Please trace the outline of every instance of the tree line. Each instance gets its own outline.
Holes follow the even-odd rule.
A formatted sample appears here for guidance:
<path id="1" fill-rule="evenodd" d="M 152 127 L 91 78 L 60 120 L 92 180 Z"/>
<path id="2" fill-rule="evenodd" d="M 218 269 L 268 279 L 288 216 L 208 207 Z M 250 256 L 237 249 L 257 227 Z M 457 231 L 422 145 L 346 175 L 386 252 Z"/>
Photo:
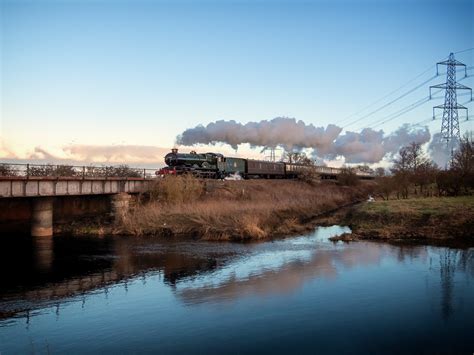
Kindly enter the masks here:
<path id="1" fill-rule="evenodd" d="M 474 193 L 474 140 L 467 135 L 460 140 L 458 148 L 453 152 L 449 166 L 445 169 L 436 165 L 423 150 L 421 145 L 414 142 L 401 148 L 397 155 L 392 161 L 392 167 L 387 169 L 382 167 L 373 169 L 366 165 L 350 166 L 343 167 L 337 179 L 341 185 L 357 185 L 360 181 L 356 174 L 357 171 L 369 173 L 376 177 L 377 187 L 377 194 L 384 199 L 395 197 L 399 199 L 405 199 L 411 196 L 456 196 Z M 297 163 L 307 165 L 314 165 L 315 161 L 306 156 L 304 152 L 288 152 L 284 155 L 283 160 L 290 163 Z"/>
<path id="2" fill-rule="evenodd" d="M 442 169 L 433 162 L 424 152 L 420 144 L 416 143 L 412 143 L 402 148 L 393 161 L 393 165 L 388 171 L 383 168 L 377 168 L 375 172 L 379 195 L 384 199 L 388 199 L 393 196 L 397 198 L 407 199 L 410 196 L 454 196 L 470 194 L 474 191 L 474 146 L 472 138 L 466 136 L 461 139 L 458 149 L 453 152 L 448 168 Z"/>

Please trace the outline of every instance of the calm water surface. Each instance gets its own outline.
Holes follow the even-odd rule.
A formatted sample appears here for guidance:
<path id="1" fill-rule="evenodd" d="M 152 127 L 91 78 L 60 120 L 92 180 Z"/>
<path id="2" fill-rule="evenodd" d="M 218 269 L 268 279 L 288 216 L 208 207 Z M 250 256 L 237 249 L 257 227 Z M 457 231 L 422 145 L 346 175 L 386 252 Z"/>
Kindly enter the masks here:
<path id="1" fill-rule="evenodd" d="M 0 353 L 111 353 L 122 352 L 189 353 L 235 353 L 248 352 L 271 353 L 474 353 L 474 250 L 423 246 L 397 246 L 375 243 L 332 244 L 326 238 L 348 230 L 335 226 L 319 229 L 309 235 L 270 242 L 247 244 L 186 241 L 172 242 L 157 239 L 111 238 L 95 239 L 60 237 L 52 239 L 36 239 L 8 236 L 0 238 Z"/>

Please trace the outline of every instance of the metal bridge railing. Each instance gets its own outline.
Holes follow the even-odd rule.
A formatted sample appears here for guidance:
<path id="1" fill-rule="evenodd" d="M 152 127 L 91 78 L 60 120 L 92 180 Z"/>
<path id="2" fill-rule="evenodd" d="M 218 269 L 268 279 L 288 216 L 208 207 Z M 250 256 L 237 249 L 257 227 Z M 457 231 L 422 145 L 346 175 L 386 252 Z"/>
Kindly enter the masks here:
<path id="1" fill-rule="evenodd" d="M 42 164 L 29 164 L 7 163 L 0 163 L 0 177 L 36 178 L 38 177 L 49 178 L 58 178 L 62 177 L 67 178 L 94 179 L 93 178 L 105 179 L 112 178 L 148 179 L 155 178 L 155 171 L 159 169 L 134 168 L 127 165 L 109 166 L 86 166 L 64 165 Z"/>

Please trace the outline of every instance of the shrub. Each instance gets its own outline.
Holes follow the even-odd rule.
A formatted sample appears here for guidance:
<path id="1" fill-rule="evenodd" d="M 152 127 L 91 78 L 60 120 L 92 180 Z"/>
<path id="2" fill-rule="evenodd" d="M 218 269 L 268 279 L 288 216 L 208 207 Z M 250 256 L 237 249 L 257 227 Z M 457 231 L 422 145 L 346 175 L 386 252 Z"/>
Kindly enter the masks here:
<path id="1" fill-rule="evenodd" d="M 118 165 L 120 166 L 112 167 L 108 167 L 109 171 L 109 176 L 120 177 L 136 177 L 138 178 L 143 176 L 142 171 L 135 169 L 131 168 L 127 165 Z"/>
<path id="2" fill-rule="evenodd" d="M 30 176 L 41 177 L 50 176 L 54 176 L 55 167 L 53 165 L 47 164 L 49 165 L 35 166 L 30 166 L 28 170 L 28 175 Z"/>
<path id="3" fill-rule="evenodd" d="M 8 164 L 1 164 L 0 167 L 0 176 L 17 176 L 18 174 L 18 170 L 10 165 Z"/>
<path id="4" fill-rule="evenodd" d="M 355 186 L 359 184 L 359 179 L 354 170 L 350 168 L 342 168 L 339 175 L 337 177 L 338 184 L 345 186 Z"/>
<path id="5" fill-rule="evenodd" d="M 305 169 L 298 175 L 298 179 L 311 185 L 316 185 L 320 183 L 321 182 L 321 178 L 319 173 L 318 173 L 313 169 Z"/>
<path id="6" fill-rule="evenodd" d="M 395 181 L 394 181 L 393 177 L 387 176 L 381 176 L 376 178 L 377 188 L 377 193 L 382 196 L 383 199 L 388 200 L 389 200 L 390 196 L 396 189 Z"/>
<path id="7" fill-rule="evenodd" d="M 170 175 L 166 176 L 162 179 L 158 180 L 150 191 L 150 199 L 156 201 L 168 203 L 180 203 L 196 201 L 203 195 L 204 189 L 204 184 L 198 179 L 188 174 L 177 176 Z"/>
<path id="8" fill-rule="evenodd" d="M 452 170 L 446 171 L 441 171 L 437 173 L 436 179 L 436 183 L 438 187 L 439 195 L 456 196 L 460 193 L 461 188 L 462 184 L 462 177 L 457 172 Z"/>

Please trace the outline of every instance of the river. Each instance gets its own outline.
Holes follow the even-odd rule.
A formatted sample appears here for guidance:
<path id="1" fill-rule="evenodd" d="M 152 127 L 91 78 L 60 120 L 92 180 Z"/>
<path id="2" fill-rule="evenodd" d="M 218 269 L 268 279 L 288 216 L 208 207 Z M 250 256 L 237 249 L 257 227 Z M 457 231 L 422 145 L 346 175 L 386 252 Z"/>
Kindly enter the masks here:
<path id="1" fill-rule="evenodd" d="M 474 346 L 474 248 L 455 249 L 445 247 L 387 244 L 370 242 L 332 243 L 327 238 L 349 231 L 347 227 L 320 227 L 308 235 L 258 243 L 220 243 L 188 240 L 168 241 L 162 239 L 122 237 L 88 238 L 60 237 L 41 239 L 4 235 L 0 239 L 1 284 L 0 289 L 0 353 L 105 353 L 142 352 L 165 353 L 350 353 L 473 353 Z"/>

